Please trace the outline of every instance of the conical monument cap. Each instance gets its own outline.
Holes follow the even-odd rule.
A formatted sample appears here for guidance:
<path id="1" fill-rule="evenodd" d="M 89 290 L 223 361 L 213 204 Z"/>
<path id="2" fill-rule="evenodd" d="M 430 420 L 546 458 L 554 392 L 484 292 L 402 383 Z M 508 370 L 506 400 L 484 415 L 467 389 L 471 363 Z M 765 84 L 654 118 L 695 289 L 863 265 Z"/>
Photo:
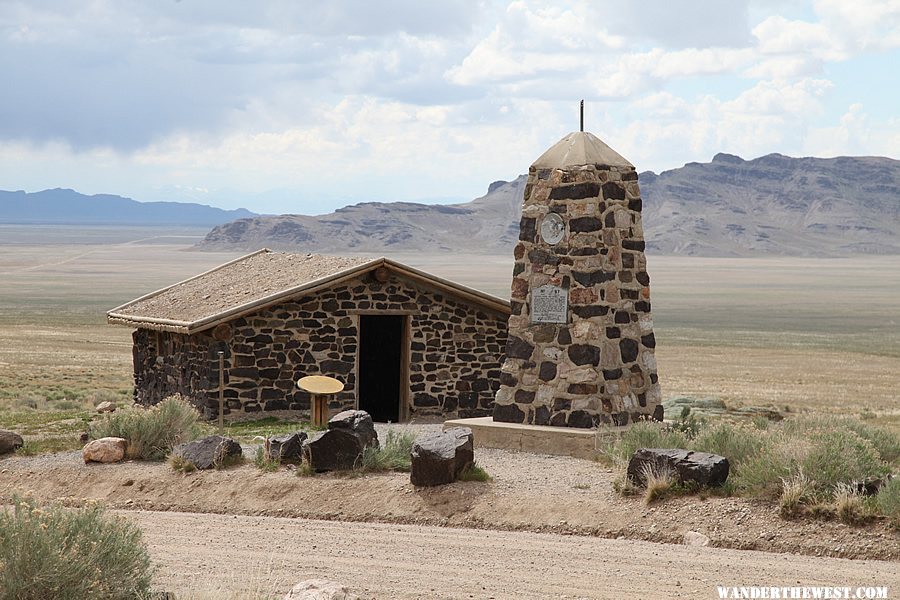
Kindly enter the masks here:
<path id="1" fill-rule="evenodd" d="M 564 169 L 568 167 L 599 164 L 611 166 L 635 168 L 630 162 L 594 135 L 588 132 L 579 131 L 570 133 L 542 154 L 531 166 L 539 169 L 556 168 Z"/>

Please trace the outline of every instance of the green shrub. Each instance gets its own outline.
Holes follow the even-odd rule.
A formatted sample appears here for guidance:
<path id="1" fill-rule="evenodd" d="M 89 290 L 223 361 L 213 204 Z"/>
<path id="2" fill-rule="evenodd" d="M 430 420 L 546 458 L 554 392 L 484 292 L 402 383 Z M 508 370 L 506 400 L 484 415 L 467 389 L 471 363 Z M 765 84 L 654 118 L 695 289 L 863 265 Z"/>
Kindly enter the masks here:
<path id="1" fill-rule="evenodd" d="M 469 468 L 463 470 L 460 474 L 458 478 L 459 481 L 464 481 L 468 482 L 472 481 L 479 482 L 488 482 L 492 481 L 492 477 L 481 467 L 474 462 Z"/>
<path id="2" fill-rule="evenodd" d="M 121 437 L 128 441 L 128 457 L 140 459 L 163 459 L 176 444 L 196 439 L 200 434 L 199 414 L 187 400 L 176 394 L 165 399 L 151 408 L 126 408 L 106 415 L 90 426 L 90 436 L 95 439 L 103 437 Z"/>
<path id="3" fill-rule="evenodd" d="M 409 431 L 398 432 L 391 430 L 386 433 L 384 442 L 378 447 L 368 447 L 364 450 L 360 466 L 363 471 L 401 471 L 408 472 L 411 467 L 411 450 L 416 437 L 414 433 Z"/>
<path id="4" fill-rule="evenodd" d="M 139 529 L 123 518 L 107 516 L 98 506 L 76 510 L 66 509 L 57 505 L 39 507 L 34 501 L 14 498 L 12 509 L 0 511 L 0 598 L 20 600 L 81 600 L 86 598 L 102 600 L 131 600 L 148 597 L 153 569 Z"/>
<path id="5" fill-rule="evenodd" d="M 846 484 L 856 481 L 864 481 L 867 477 L 882 475 L 887 472 L 887 468 L 882 462 L 877 452 L 868 441 L 849 429 L 837 429 L 816 437 L 808 454 L 801 462 L 801 466 L 811 479 L 814 494 L 820 499 L 827 498 L 838 484 Z"/>
<path id="6" fill-rule="evenodd" d="M 254 463 L 257 468 L 265 472 L 273 472 L 277 471 L 281 464 L 280 460 L 277 458 L 270 457 L 266 452 L 265 446 L 258 446 L 254 455 Z"/>
<path id="7" fill-rule="evenodd" d="M 727 457 L 732 465 L 739 465 L 758 453 L 764 442 L 766 435 L 759 430 L 729 423 L 721 423 L 703 428 L 695 437 L 691 445 L 694 450 L 716 454 Z"/>
<path id="8" fill-rule="evenodd" d="M 801 433 L 826 434 L 837 431 L 852 431 L 862 438 L 868 441 L 878 454 L 881 460 L 889 464 L 896 464 L 900 459 L 900 436 L 884 428 L 853 418 L 829 415 L 815 415 L 802 417 L 785 421 L 784 426 L 786 431 Z"/>
<path id="9" fill-rule="evenodd" d="M 891 520 L 895 527 L 900 528 L 900 477 L 896 476 L 881 487 L 875 499 L 878 508 L 882 514 Z"/>

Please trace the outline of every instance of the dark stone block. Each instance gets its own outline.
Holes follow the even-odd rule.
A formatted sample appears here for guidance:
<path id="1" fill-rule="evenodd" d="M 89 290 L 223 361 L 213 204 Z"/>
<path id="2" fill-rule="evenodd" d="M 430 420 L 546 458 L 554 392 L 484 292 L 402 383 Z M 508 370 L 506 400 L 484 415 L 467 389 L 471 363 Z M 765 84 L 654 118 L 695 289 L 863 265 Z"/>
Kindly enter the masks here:
<path id="1" fill-rule="evenodd" d="M 364 448 L 361 438 L 350 429 L 331 429 L 317 433 L 303 443 L 303 455 L 305 460 L 315 472 L 321 472 L 339 470 L 348 470 L 354 468 L 361 458 Z"/>
<path id="2" fill-rule="evenodd" d="M 598 386 L 594 384 L 582 383 L 575 383 L 573 384 L 569 384 L 567 389 L 567 393 L 575 395 L 591 395 L 596 394 L 598 390 Z"/>
<path id="3" fill-rule="evenodd" d="M 416 486 L 434 486 L 448 484 L 457 480 L 461 472 L 474 464 L 474 437 L 470 428 L 455 427 L 444 431 L 426 436 L 413 444 L 411 455 L 411 463 L 410 482 Z"/>
<path id="4" fill-rule="evenodd" d="M 725 483 L 731 467 L 727 458 L 714 454 L 677 449 L 662 449 L 640 448 L 634 453 L 629 462 L 627 474 L 630 479 L 640 485 L 645 485 L 644 471 L 649 468 L 658 472 L 665 469 L 670 470 L 676 474 L 680 483 L 692 482 L 704 486 L 719 486 Z"/>
<path id="5" fill-rule="evenodd" d="M 601 270 L 587 272 L 573 271 L 572 276 L 575 280 L 577 282 L 584 287 L 590 287 L 596 284 L 614 280 L 616 277 L 616 272 L 608 272 Z"/>
<path id="6" fill-rule="evenodd" d="M 639 349 L 639 345 L 637 341 L 629 338 L 620 339 L 619 345 L 622 362 L 627 364 L 637 360 Z"/>
<path id="7" fill-rule="evenodd" d="M 629 414 L 626 412 L 622 412 L 620 413 L 615 413 L 611 414 L 613 422 L 616 426 L 624 426 L 628 424 L 629 420 Z"/>
<path id="8" fill-rule="evenodd" d="M 525 264 L 521 262 L 517 262 L 514 264 L 513 277 L 515 277 L 519 275 L 524 272 L 525 268 Z"/>
<path id="9" fill-rule="evenodd" d="M 259 372 L 257 368 L 253 367 L 235 367 L 228 371 L 229 375 L 233 377 L 243 377 L 255 379 L 259 378 Z"/>
<path id="10" fill-rule="evenodd" d="M 424 408 L 432 407 L 436 407 L 440 405 L 440 403 L 437 398 L 429 394 L 418 393 L 414 395 L 414 400 L 413 402 L 414 406 Z M 422 387 L 424 390 L 424 384 L 420 384 Z"/>
<path id="11" fill-rule="evenodd" d="M 272 400 L 265 403 L 264 411 L 284 410 L 288 410 L 289 404 L 286 400 Z"/>
<path id="12" fill-rule="evenodd" d="M 533 328 L 532 332 L 533 338 L 536 343 L 546 343 L 552 341 L 556 336 L 556 327 L 553 325 L 544 325 Z"/>
<path id="13" fill-rule="evenodd" d="M 655 421 L 662 422 L 664 419 L 664 408 L 662 404 L 658 404 L 654 410 L 652 418 Z"/>
<path id="14" fill-rule="evenodd" d="M 599 252 L 597 248 L 591 247 L 585 247 L 583 248 L 575 248 L 570 251 L 570 256 L 590 256 L 597 255 Z"/>
<path id="15" fill-rule="evenodd" d="M 517 405 L 513 404 L 503 405 L 495 403 L 493 414 L 493 420 L 500 422 L 521 423 L 525 423 L 525 414 Z"/>
<path id="16" fill-rule="evenodd" d="M 564 398 L 555 398 L 552 407 L 553 411 L 567 411 L 571 409 L 571 400 Z"/>
<path id="17" fill-rule="evenodd" d="M 602 185 L 603 199 L 606 200 L 625 200 L 625 189 L 620 184 L 613 182 L 608 182 Z"/>
<path id="18" fill-rule="evenodd" d="M 614 322 L 618 324 L 629 324 L 632 320 L 631 316 L 629 313 L 620 310 L 615 313 L 614 318 Z"/>
<path id="19" fill-rule="evenodd" d="M 348 361 L 336 360 L 330 359 L 322 361 L 321 366 L 323 372 L 330 373 L 349 374 L 353 368 L 353 363 Z"/>
<path id="20" fill-rule="evenodd" d="M 623 240 L 622 247 L 627 250 L 641 251 L 642 253 L 645 249 L 645 242 L 641 240 Z"/>
<path id="21" fill-rule="evenodd" d="M 617 327 L 607 327 L 605 331 L 606 331 L 606 337 L 610 339 L 617 339 L 621 337 L 621 330 Z"/>
<path id="22" fill-rule="evenodd" d="M 549 409 L 545 406 L 540 406 L 536 408 L 534 413 L 533 422 L 536 425 L 548 425 L 550 421 L 550 413 Z"/>
<path id="23" fill-rule="evenodd" d="M 541 363 L 539 373 L 539 378 L 543 381 L 551 381 L 556 377 L 557 373 L 557 365 L 552 362 L 546 361 Z"/>
<path id="24" fill-rule="evenodd" d="M 529 242 L 534 242 L 536 235 L 536 218 L 522 217 L 519 226 L 520 230 L 519 235 L 519 240 Z"/>
<path id="25" fill-rule="evenodd" d="M 614 212 L 611 211 L 605 215 L 604 220 L 604 226 L 608 228 L 615 228 L 616 221 Z"/>
<path id="26" fill-rule="evenodd" d="M 600 355 L 600 347 L 584 344 L 572 344 L 567 350 L 569 358 L 575 365 L 585 365 L 589 364 L 595 366 L 599 365 Z"/>
<path id="27" fill-rule="evenodd" d="M 622 369 L 613 369 L 611 370 L 603 370 L 604 380 L 616 380 L 622 377 Z"/>
<path id="28" fill-rule="evenodd" d="M 529 359 L 534 351 L 534 346 L 522 339 L 515 336 L 509 336 L 507 343 L 506 355 L 510 358 L 514 358 Z"/>
<path id="29" fill-rule="evenodd" d="M 622 181 L 638 181 L 638 173 L 634 170 L 630 170 L 632 171 L 627 171 L 622 174 Z"/>
<path id="30" fill-rule="evenodd" d="M 308 437 L 306 432 L 299 431 L 274 436 L 267 438 L 265 446 L 265 453 L 270 460 L 277 460 L 283 462 L 299 462 L 302 458 L 302 447 L 303 443 Z"/>
<path id="31" fill-rule="evenodd" d="M 490 386 L 488 381 L 485 379 L 478 379 L 471 382 L 472 391 L 479 392 L 488 390 Z"/>
<path id="32" fill-rule="evenodd" d="M 571 306 L 570 309 L 572 313 L 584 319 L 587 319 L 599 316 L 605 316 L 609 311 L 609 306 L 593 305 L 585 305 L 583 306 Z"/>
<path id="33" fill-rule="evenodd" d="M 538 248 L 535 248 L 528 252 L 528 258 L 534 266 L 541 266 L 546 264 L 553 265 L 558 265 L 560 262 L 560 258 L 554 254 Z"/>
<path id="34" fill-rule="evenodd" d="M 651 303 L 644 301 L 640 301 L 635 303 L 635 310 L 638 312 L 642 312 L 646 313 L 650 312 L 651 308 Z"/>
<path id="35" fill-rule="evenodd" d="M 575 410 L 570 413 L 568 417 L 567 424 L 569 427 L 584 428 L 591 428 L 594 424 L 591 415 L 585 411 L 579 410 Z"/>
<path id="36" fill-rule="evenodd" d="M 584 232 L 592 232 L 600 230 L 602 227 L 602 223 L 598 218 L 592 217 L 579 217 L 570 220 L 569 225 L 569 231 L 573 233 Z"/>
<path id="37" fill-rule="evenodd" d="M 644 271 L 642 271 L 635 274 L 636 279 L 640 284 L 644 286 L 649 286 L 650 280 L 648 273 Z"/>
<path id="38" fill-rule="evenodd" d="M 551 415 L 550 424 L 552 426 L 562 427 L 566 426 L 566 422 L 567 412 L 555 412 Z"/>
<path id="39" fill-rule="evenodd" d="M 600 192 L 600 187 L 597 183 L 591 182 L 583 182 L 570 185 L 559 186 L 552 188 L 549 196 L 549 200 L 579 199 L 597 197 Z"/>
<path id="40" fill-rule="evenodd" d="M 516 403 L 525 404 L 533 404 L 535 397 L 535 392 L 531 391 L 524 390 L 518 389 L 520 390 L 516 390 L 514 397 Z"/>
<path id="41" fill-rule="evenodd" d="M 633 211 L 637 212 L 641 212 L 642 208 L 642 200 L 640 198 L 628 200 L 628 208 Z"/>
<path id="42" fill-rule="evenodd" d="M 217 435 L 213 435 L 199 440 L 178 445 L 173 450 L 173 454 L 191 463 L 198 469 L 202 470 L 220 467 L 230 458 L 241 457 L 242 449 L 239 443 L 232 439 Z"/>
<path id="43" fill-rule="evenodd" d="M 478 403 L 478 394 L 473 392 L 467 392 L 459 394 L 458 399 L 459 407 L 462 409 L 473 409 L 477 407 Z"/>
<path id="44" fill-rule="evenodd" d="M 565 327 L 560 327 L 557 336 L 557 342 L 562 345 L 567 345 L 571 344 L 572 340 L 570 331 Z"/>
<path id="45" fill-rule="evenodd" d="M 510 387 L 514 387 L 518 384 L 518 380 L 515 376 L 510 373 L 505 372 L 501 372 L 499 380 L 501 385 Z"/>
<path id="46" fill-rule="evenodd" d="M 652 332 L 648 334 L 641 337 L 641 343 L 647 348 L 655 348 L 655 337 Z"/>

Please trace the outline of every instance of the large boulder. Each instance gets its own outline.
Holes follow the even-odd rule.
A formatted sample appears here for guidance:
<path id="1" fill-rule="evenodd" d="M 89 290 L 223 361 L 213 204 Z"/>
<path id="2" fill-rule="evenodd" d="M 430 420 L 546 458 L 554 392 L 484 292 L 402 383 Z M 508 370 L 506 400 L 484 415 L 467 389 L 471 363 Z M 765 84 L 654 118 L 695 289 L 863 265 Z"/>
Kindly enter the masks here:
<path id="1" fill-rule="evenodd" d="M 714 454 L 678 449 L 662 449 L 640 448 L 634 453 L 629 462 L 627 470 L 627 477 L 639 485 L 645 485 L 644 470 L 650 468 L 658 472 L 667 469 L 676 474 L 680 483 L 693 482 L 705 486 L 715 486 L 722 485 L 728 477 L 730 465 L 727 458 Z"/>
<path id="2" fill-rule="evenodd" d="M 372 418 L 366 411 L 358 410 L 347 410 L 339 413 L 334 416 L 328 421 L 328 430 L 340 429 L 352 431 L 359 437 L 364 447 L 372 446 L 379 447 L 379 442 Z"/>
<path id="3" fill-rule="evenodd" d="M 360 600 L 359 596 L 349 591 L 348 588 L 336 582 L 322 579 L 313 579 L 297 583 L 283 598 L 283 600 Z"/>
<path id="4" fill-rule="evenodd" d="M 451 483 L 457 480 L 461 472 L 474 464 L 474 447 L 472 429 L 465 427 L 454 427 L 441 432 L 426 436 L 412 444 L 410 482 L 417 486 L 435 486 Z"/>
<path id="5" fill-rule="evenodd" d="M 111 413 L 116 411 L 117 407 L 115 403 L 108 401 L 104 401 L 97 405 L 95 409 L 97 413 L 103 414 L 104 413 Z"/>
<path id="6" fill-rule="evenodd" d="M 122 461 L 125 457 L 127 446 L 127 440 L 119 437 L 104 437 L 88 442 L 84 447 L 82 451 L 82 456 L 85 463 L 93 462 L 104 463 L 112 463 Z"/>
<path id="7" fill-rule="evenodd" d="M 269 437 L 266 442 L 266 454 L 268 459 L 284 462 L 299 461 L 302 459 L 302 447 L 304 442 L 308 437 L 306 432 L 299 431 Z"/>
<path id="8" fill-rule="evenodd" d="M 24 444 L 23 438 L 18 434 L 14 432 L 5 430 L 0 430 L 0 455 L 11 453 L 22 447 Z"/>
<path id="9" fill-rule="evenodd" d="M 351 469 L 358 465 L 364 450 L 364 446 L 360 436 L 348 429 L 333 429 L 317 433 L 303 443 L 303 457 L 313 471 L 320 472 Z"/>
<path id="10" fill-rule="evenodd" d="M 232 439 L 218 435 L 213 435 L 202 439 L 178 445 L 173 449 L 173 454 L 191 463 L 199 470 L 221 467 L 230 458 L 241 457 L 242 449 L 239 443 Z"/>

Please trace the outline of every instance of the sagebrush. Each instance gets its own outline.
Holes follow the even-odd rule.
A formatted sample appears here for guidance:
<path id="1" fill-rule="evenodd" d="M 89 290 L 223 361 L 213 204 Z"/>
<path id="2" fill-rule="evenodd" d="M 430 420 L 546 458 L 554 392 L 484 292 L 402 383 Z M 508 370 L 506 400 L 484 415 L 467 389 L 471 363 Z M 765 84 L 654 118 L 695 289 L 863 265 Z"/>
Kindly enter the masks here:
<path id="1" fill-rule="evenodd" d="M 105 437 L 121 437 L 128 441 L 128 458 L 145 459 L 164 459 L 175 445 L 195 439 L 200 436 L 202 428 L 199 422 L 200 414 L 186 399 L 177 394 L 167 398 L 150 408 L 127 408 L 108 414 L 90 426 L 90 436 L 94 439 Z"/>
<path id="2" fill-rule="evenodd" d="M 75 510 L 56 505 L 41 506 L 33 500 L 14 498 L 12 507 L 0 512 L 0 598 L 20 600 L 82 600 L 87 598 L 102 600 L 131 600 L 149 597 L 153 568 L 139 529 L 124 518 L 107 515 L 99 505 Z"/>

